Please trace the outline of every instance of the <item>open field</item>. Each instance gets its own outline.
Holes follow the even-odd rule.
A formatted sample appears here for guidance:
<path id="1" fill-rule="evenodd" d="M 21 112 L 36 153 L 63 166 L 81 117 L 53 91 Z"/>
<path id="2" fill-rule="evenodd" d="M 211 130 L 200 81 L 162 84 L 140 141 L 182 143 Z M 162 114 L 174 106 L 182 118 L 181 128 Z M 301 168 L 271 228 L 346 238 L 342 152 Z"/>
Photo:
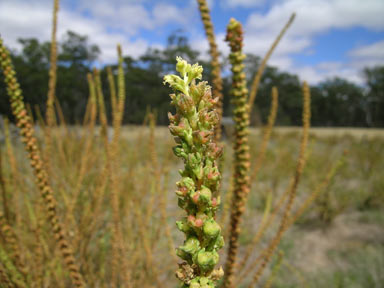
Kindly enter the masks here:
<path id="1" fill-rule="evenodd" d="M 384 263 L 384 180 L 382 173 L 384 166 L 384 142 L 383 131 L 364 130 L 312 129 L 307 162 L 299 188 L 294 211 L 321 183 L 333 164 L 347 151 L 344 163 L 316 200 L 291 228 L 278 248 L 284 255 L 279 261 L 276 255 L 272 264 L 260 283 L 260 287 L 271 281 L 273 287 L 383 287 Z M 173 224 L 184 214 L 176 205 L 175 183 L 180 178 L 176 170 L 183 165 L 172 153 L 173 140 L 165 126 L 152 130 L 144 126 L 124 126 L 119 148 L 117 177 L 120 211 L 119 217 L 122 229 L 126 264 L 135 287 L 158 287 L 157 281 L 167 287 L 176 287 L 177 282 L 173 275 L 176 265 L 172 256 L 173 248 L 183 240 Z M 111 237 L 112 210 L 110 204 L 111 184 L 102 182 L 106 162 L 102 136 L 90 136 L 85 129 L 73 128 L 66 132 L 61 127 L 54 132 L 54 157 L 50 162 L 52 174 L 51 183 L 58 202 L 59 216 L 65 223 L 85 277 L 92 287 L 106 287 L 112 276 L 112 253 L 113 241 Z M 17 136 L 11 136 L 11 146 L 1 143 L 3 175 L 11 220 L 14 224 L 21 255 L 29 275 L 33 279 L 41 278 L 44 287 L 69 287 L 59 256 L 55 251 L 38 194 L 26 156 Z M 293 174 L 299 146 L 300 129 L 276 128 L 273 133 L 266 152 L 266 158 L 260 172 L 252 177 L 252 187 L 242 227 L 240 242 L 240 256 L 246 254 L 264 215 L 270 215 L 266 209 L 267 201 L 273 207 L 286 188 Z M 225 228 L 223 234 L 227 237 L 232 157 L 231 143 L 227 140 L 225 144 L 225 156 L 223 164 L 222 205 L 218 218 Z M 270 226 L 256 247 L 252 255 L 256 255 L 268 242 L 278 224 L 277 218 Z M 254 129 L 250 140 L 253 165 L 259 148 L 261 136 Z M 242 280 L 237 287 L 246 287 L 254 272 L 254 268 Z M 86 139 L 93 139 L 85 151 Z M 251 256 L 248 264 L 256 260 Z M 222 262 L 225 257 L 223 248 Z"/>
<path id="2" fill-rule="evenodd" d="M 351 136 L 355 138 L 360 138 L 365 137 L 370 139 L 375 137 L 380 138 L 384 138 L 384 129 L 366 128 L 359 128 L 337 127 L 328 128 L 326 127 L 315 127 L 310 130 L 311 135 L 318 137 L 347 137 Z M 275 127 L 273 132 L 284 135 L 293 133 L 297 133 L 301 131 L 301 127 Z M 132 135 L 132 133 L 138 133 L 143 126 L 123 126 L 123 133 L 129 133 L 126 136 Z M 163 133 L 167 135 L 170 133 L 167 127 L 157 127 L 157 134 Z M 251 128 L 250 131 L 251 135 L 255 136 L 260 135 L 261 129 L 257 128 Z"/>

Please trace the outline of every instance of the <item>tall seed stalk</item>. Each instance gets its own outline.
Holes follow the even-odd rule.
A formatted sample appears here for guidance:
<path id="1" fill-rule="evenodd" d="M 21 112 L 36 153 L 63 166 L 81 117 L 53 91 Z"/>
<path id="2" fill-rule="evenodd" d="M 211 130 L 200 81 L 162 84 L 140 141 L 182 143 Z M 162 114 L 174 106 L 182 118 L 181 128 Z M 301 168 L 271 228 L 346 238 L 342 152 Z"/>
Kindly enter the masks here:
<path id="1" fill-rule="evenodd" d="M 85 287 L 85 283 L 78 267 L 76 263 L 71 245 L 66 239 L 66 234 L 57 214 L 57 203 L 54 197 L 53 192 L 48 182 L 48 176 L 41 158 L 39 149 L 37 145 L 37 141 L 34 135 L 34 131 L 27 113 L 23 100 L 22 92 L 16 78 L 16 74 L 13 68 L 9 52 L 5 47 L 0 37 L 0 60 L 9 96 L 13 114 L 15 116 L 17 125 L 19 127 L 23 142 L 36 178 L 37 185 L 45 204 L 49 221 L 57 244 L 60 250 L 67 269 L 69 270 L 71 279 L 75 287 Z"/>
<path id="2" fill-rule="evenodd" d="M 50 64 L 49 75 L 48 92 L 46 106 L 46 117 L 45 142 L 46 146 L 45 153 L 45 161 L 49 173 L 50 167 L 50 163 L 52 156 L 52 138 L 51 131 L 54 124 L 55 113 L 54 109 L 55 93 L 57 78 L 56 72 L 57 68 L 57 44 L 56 40 L 57 24 L 57 16 L 59 8 L 59 0 L 54 0 L 53 11 L 51 42 L 50 53 Z"/>
<path id="3" fill-rule="evenodd" d="M 3 152 L 0 148 L 0 185 L 1 195 L 3 210 L 4 215 L 7 222 L 10 223 L 10 215 L 9 208 L 7 191 L 6 186 L 6 181 L 3 172 L 3 160 L 2 162 L 3 156 Z"/>
<path id="4" fill-rule="evenodd" d="M 293 13 L 290 18 L 277 37 L 264 57 L 256 74 L 252 83 L 250 94 L 250 96 L 248 100 L 249 109 L 249 113 L 251 113 L 255 100 L 259 85 L 264 71 L 267 63 L 273 52 L 288 29 L 293 22 L 295 18 L 296 13 Z"/>
<path id="5" fill-rule="evenodd" d="M 278 246 L 283 235 L 289 226 L 290 221 L 290 215 L 296 195 L 296 191 L 306 162 L 306 157 L 305 157 L 308 140 L 309 133 L 311 112 L 310 111 L 310 91 L 308 86 L 306 82 L 304 82 L 303 87 L 303 113 L 302 117 L 303 121 L 303 129 L 301 141 L 300 146 L 300 152 L 299 157 L 296 168 L 294 179 L 290 187 L 288 197 L 288 201 L 285 207 L 280 225 L 276 234 L 267 247 L 264 251 L 260 266 L 256 271 L 249 287 L 252 287 L 257 284 L 266 266 L 270 260 L 275 250 Z"/>
<path id="6" fill-rule="evenodd" d="M 264 130 L 262 142 L 260 146 L 259 152 L 257 156 L 255 164 L 252 168 L 252 173 L 251 178 L 252 180 L 256 179 L 256 177 L 260 169 L 265 158 L 265 154 L 266 150 L 272 131 L 276 118 L 278 107 L 278 91 L 277 87 L 272 87 L 271 97 L 272 97 L 271 105 L 269 114 L 267 124 Z"/>
<path id="7" fill-rule="evenodd" d="M 221 121 L 223 113 L 223 95 L 222 91 L 223 87 L 221 73 L 221 69 L 219 59 L 219 53 L 216 42 L 213 24 L 211 20 L 210 13 L 206 0 L 197 0 L 202 21 L 203 22 L 206 35 L 210 48 L 209 52 L 211 57 L 212 75 L 212 93 L 213 97 L 219 99 L 216 106 L 216 110 L 219 118 L 218 122 L 215 128 L 215 138 L 218 143 L 221 138 L 222 130 L 221 125 Z"/>
<path id="8" fill-rule="evenodd" d="M 112 226 L 113 244 L 112 246 L 113 252 L 112 271 L 116 278 L 119 265 L 121 262 L 122 272 L 122 277 L 127 286 L 129 285 L 130 279 L 130 275 L 128 269 L 127 257 L 126 253 L 127 251 L 126 246 L 124 243 L 120 218 L 119 197 L 119 184 L 117 175 L 118 171 L 118 161 L 119 143 L 121 131 L 121 126 L 124 114 L 125 96 L 125 85 L 122 50 L 119 44 L 117 48 L 119 65 L 118 63 L 118 73 L 117 77 L 118 87 L 118 92 L 116 104 L 116 109 L 113 115 L 113 128 L 114 132 L 111 144 L 110 145 L 110 150 L 107 157 L 109 162 L 110 172 L 109 174 L 111 183 L 111 199 L 113 224 Z M 114 281 L 117 279 L 113 277 Z"/>
<path id="9" fill-rule="evenodd" d="M 245 203 L 250 190 L 250 158 L 248 138 L 249 134 L 249 117 L 247 99 L 248 95 L 248 91 L 246 87 L 246 77 L 244 71 L 244 67 L 243 60 L 246 58 L 242 51 L 243 41 L 243 32 L 241 23 L 232 18 L 227 28 L 227 32 L 226 41 L 228 41 L 231 51 L 229 57 L 231 64 L 231 70 L 233 74 L 232 79 L 232 84 L 231 95 L 234 106 L 233 117 L 235 124 L 234 151 L 234 184 L 232 200 L 232 208 L 231 212 L 229 244 L 225 268 L 225 277 L 224 288 L 233 287 L 234 273 L 237 252 L 238 250 L 238 240 L 240 233 L 240 225 L 241 217 L 245 209 Z"/>
<path id="10" fill-rule="evenodd" d="M 7 288 L 13 288 L 15 287 L 13 283 L 12 283 L 10 278 L 9 278 L 7 274 L 6 269 L 3 265 L 4 264 L 0 264 L 0 278 L 2 285 Z"/>
<path id="11" fill-rule="evenodd" d="M 14 264 L 18 271 L 23 277 L 23 278 L 26 282 L 28 280 L 28 276 L 26 268 L 23 260 L 21 256 L 21 249 L 17 238 L 15 233 L 13 229 L 2 213 L 0 213 L 0 234 L 2 239 L 3 237 L 5 246 L 10 255 L 10 259 Z"/>

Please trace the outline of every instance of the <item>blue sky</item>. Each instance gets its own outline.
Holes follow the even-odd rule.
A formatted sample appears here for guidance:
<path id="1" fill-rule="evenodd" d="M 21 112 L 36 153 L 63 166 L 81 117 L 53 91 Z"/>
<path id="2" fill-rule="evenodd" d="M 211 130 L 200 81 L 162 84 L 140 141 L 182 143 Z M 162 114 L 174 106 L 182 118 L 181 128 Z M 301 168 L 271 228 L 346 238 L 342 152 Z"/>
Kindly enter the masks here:
<path id="1" fill-rule="evenodd" d="M 298 74 L 300 78 L 314 84 L 337 75 L 358 83 L 362 82 L 360 71 L 365 66 L 384 65 L 384 0 L 224 0 L 210 0 L 211 13 L 215 28 L 219 49 L 226 56 L 229 50 L 224 42 L 225 28 L 230 18 L 234 17 L 243 23 L 245 31 L 245 51 L 263 56 L 292 12 L 296 12 L 297 18 L 270 60 L 270 64 L 278 67 L 282 70 Z M 182 29 L 189 38 L 192 46 L 204 52 L 203 56 L 208 57 L 206 53 L 208 46 L 202 27 L 195 0 L 133 0 L 62 0 L 60 5 L 59 24 L 59 38 L 69 29 L 89 35 L 92 42 L 100 46 L 102 52 L 100 62 L 105 63 L 116 62 L 116 43 L 122 43 L 124 53 L 136 57 L 144 53 L 148 47 L 154 46 L 161 49 L 165 46 L 167 37 L 173 30 Z M 0 0 L 0 32 L 10 47 L 17 47 L 17 37 L 36 37 L 43 41 L 50 39 L 52 0 Z"/>

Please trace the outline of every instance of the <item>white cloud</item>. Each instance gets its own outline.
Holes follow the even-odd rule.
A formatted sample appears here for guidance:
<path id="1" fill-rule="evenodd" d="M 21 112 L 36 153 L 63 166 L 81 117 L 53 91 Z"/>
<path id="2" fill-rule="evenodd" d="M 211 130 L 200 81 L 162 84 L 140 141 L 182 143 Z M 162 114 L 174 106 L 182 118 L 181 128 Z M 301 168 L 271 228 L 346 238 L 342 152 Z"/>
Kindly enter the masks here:
<path id="1" fill-rule="evenodd" d="M 265 0 L 225 0 L 224 2 L 223 0 L 223 5 L 231 8 L 238 7 L 257 7 L 262 5 L 267 1 Z"/>
<path id="2" fill-rule="evenodd" d="M 282 70 L 286 70 L 285 71 L 291 68 L 293 64 L 293 60 L 289 57 L 285 56 L 273 56 L 269 61 L 269 65 L 277 67 Z"/>
<path id="3" fill-rule="evenodd" d="M 361 71 L 366 67 L 371 67 L 377 65 L 384 65 L 384 41 L 380 41 L 375 43 L 350 50 L 347 54 L 349 57 L 347 61 L 343 62 L 338 61 L 330 62 L 325 61 L 313 66 L 293 67 L 295 66 L 288 67 L 287 69 L 294 73 L 298 74 L 302 79 L 307 80 L 310 84 L 315 84 L 329 78 L 340 77 L 359 84 L 363 84 L 364 79 L 362 78 Z M 282 66 L 278 64 L 279 67 Z"/>
<path id="4" fill-rule="evenodd" d="M 139 33 L 141 29 L 146 29 L 153 30 L 170 23 L 175 23 L 185 25 L 189 18 L 190 13 L 186 13 L 190 6 L 188 6 L 184 9 L 178 8 L 177 6 L 164 2 L 159 1 L 149 9 L 145 8 L 142 2 L 146 1 L 127 1 L 115 0 L 111 1 L 101 0 L 96 0 L 92 2 L 92 5 L 89 5 L 89 1 L 81 0 L 77 8 L 78 11 L 83 13 L 85 12 L 90 14 L 94 18 L 101 22 L 105 27 L 117 29 L 131 35 L 135 35 Z"/>
<path id="5" fill-rule="evenodd" d="M 247 25 L 248 29 L 258 31 L 265 31 L 278 32 L 281 28 L 281 23 L 287 20 L 294 11 L 297 15 L 295 22 L 290 32 L 291 35 L 308 36 L 324 32 L 331 28 L 346 28 L 356 26 L 365 27 L 371 29 L 384 29 L 384 22 L 382 19 L 382 14 L 384 10 L 384 1 L 378 0 L 368 0 L 364 1 L 356 0 L 313 0 L 309 1 L 305 0 L 287 0 L 273 6 L 264 16 L 258 13 L 252 14 L 248 19 Z"/>
<path id="6" fill-rule="evenodd" d="M 22 3 L 17 1 L 12 2 L 0 2 L 0 24 L 2 36 L 6 44 L 12 47 L 17 47 L 17 38 L 36 37 L 43 39 L 47 39 L 50 34 L 49 27 L 51 27 L 51 17 L 47 17 L 47 15 L 51 15 L 51 7 L 47 5 L 36 4 L 31 2 Z"/>
<path id="7" fill-rule="evenodd" d="M 209 45 L 205 35 L 194 36 L 191 42 L 191 48 L 200 52 L 200 56 L 202 59 L 207 61 L 210 60 L 209 49 Z M 218 33 L 215 37 L 219 52 L 226 57 L 229 55 L 230 50 L 227 43 L 225 41 L 225 33 Z"/>
<path id="8" fill-rule="evenodd" d="M 262 55 L 266 54 L 277 35 L 270 33 L 262 33 L 258 34 L 252 33 L 248 33 L 245 31 L 244 47 L 244 51 L 258 55 Z M 295 38 L 289 37 L 284 37 L 276 48 L 273 55 L 281 56 L 302 51 L 311 45 L 311 40 L 308 38 L 299 37 Z"/>
<path id="9" fill-rule="evenodd" d="M 116 46 L 119 42 L 122 45 L 124 53 L 135 57 L 143 54 L 149 45 L 146 40 L 138 38 L 137 40 L 131 40 L 127 34 L 121 31 L 108 32 L 103 19 L 92 17 L 85 17 L 79 12 L 66 9 L 61 7 L 58 20 L 58 36 L 59 40 L 69 29 L 77 33 L 90 36 L 90 41 L 100 47 L 102 52 L 101 58 L 103 63 L 107 63 L 116 62 L 117 55 Z M 11 47 L 19 48 L 17 41 L 18 38 L 28 38 L 33 37 L 43 41 L 49 41 L 51 32 L 52 4 L 45 1 L 35 2 L 14 1 L 10 2 L 0 2 L 0 24 L 2 35 L 6 44 Z M 95 3 L 95 11 L 102 11 L 101 7 L 96 7 L 98 3 Z M 140 13 L 144 13 L 141 9 L 134 10 L 140 17 Z M 107 15 L 112 12 L 106 8 L 103 15 Z M 135 29 L 139 29 L 137 25 Z M 18 17 L 13 16 L 18 14 Z"/>
<path id="10" fill-rule="evenodd" d="M 371 67 L 377 65 L 384 65 L 384 41 L 379 41 L 379 42 L 353 49 L 346 54 L 349 55 L 349 59 L 345 62 L 336 61 L 334 62 L 322 62 L 312 67 L 307 66 L 301 67 L 292 67 L 292 71 L 298 74 L 301 78 L 306 80 L 311 83 L 315 84 L 329 78 L 341 77 L 358 84 L 363 84 L 363 79 L 361 74 L 361 70 L 366 67 Z"/>
<path id="11" fill-rule="evenodd" d="M 358 84 L 363 84 L 363 80 L 360 76 L 358 70 L 353 67 L 344 63 L 338 62 L 322 62 L 314 66 L 306 66 L 296 67 L 292 66 L 290 69 L 291 72 L 297 74 L 301 79 L 306 81 L 311 84 L 317 84 L 327 79 L 338 77 L 343 78 L 349 81 L 354 82 Z"/>
<path id="12" fill-rule="evenodd" d="M 254 13 L 249 16 L 245 28 L 247 35 L 251 40 L 248 40 L 250 47 L 255 47 L 255 52 L 263 48 L 265 54 L 270 45 L 292 13 L 296 12 L 296 17 L 294 22 L 284 37 L 278 48 L 277 53 L 301 53 L 312 45 L 312 37 L 321 33 L 325 33 L 333 28 L 348 28 L 356 26 L 378 30 L 378 29 L 384 30 L 384 22 L 382 19 L 382 14 L 384 10 L 384 1 L 378 0 L 368 0 L 363 2 L 358 0 L 351 0 L 347 1 L 341 0 L 313 0 L 309 1 L 305 0 L 287 0 L 273 6 L 265 15 Z M 261 44 L 255 42 L 263 42 Z"/>
<path id="13" fill-rule="evenodd" d="M 302 79 L 306 79 L 312 83 L 316 83 L 327 78 L 336 76 L 343 77 L 355 82 L 362 83 L 359 74 L 359 69 L 383 58 L 384 41 L 376 44 L 358 49 L 350 52 L 351 61 L 331 65 L 332 69 L 323 69 L 331 63 L 321 63 L 312 67 L 305 66 L 297 67 L 293 61 L 278 61 L 274 59 L 288 59 L 294 54 L 314 54 L 313 37 L 320 34 L 328 32 L 332 29 L 345 29 L 355 27 L 362 27 L 372 30 L 383 31 L 384 27 L 383 15 L 384 9 L 384 0 L 368 0 L 364 1 L 354 0 L 287 0 L 277 2 L 264 14 L 254 13 L 249 16 L 245 26 L 245 51 L 250 52 L 263 56 L 267 51 L 284 24 L 293 12 L 296 12 L 296 19 L 273 54 L 270 63 L 276 62 L 278 67 L 293 73 L 298 73 Z M 328 49 L 332 49 L 332 42 Z M 360 64 L 356 60 L 359 56 Z"/>
<path id="14" fill-rule="evenodd" d="M 333 75 L 342 76 L 354 81 L 359 81 L 359 70 L 366 66 L 384 63 L 384 41 L 365 46 L 357 47 L 349 52 L 346 63 L 324 61 L 312 67 L 302 66 L 297 67 L 293 59 L 294 54 L 316 55 L 315 36 L 328 32 L 332 29 L 347 29 L 353 27 L 364 27 L 371 30 L 384 31 L 384 23 L 382 16 L 384 9 L 384 0 L 274 0 L 268 2 L 270 8 L 264 13 L 251 13 L 245 23 L 245 52 L 264 56 L 282 27 L 294 11 L 297 15 L 296 20 L 286 34 L 272 56 L 269 63 L 289 72 L 298 73 L 301 77 L 315 83 Z M 95 0 L 91 2 L 87 0 L 79 0 L 72 3 L 71 7 L 63 1 L 60 8 L 58 33 L 59 39 L 68 29 L 90 36 L 91 42 L 99 45 L 102 51 L 102 62 L 107 63 L 116 61 L 116 44 L 121 43 L 126 54 L 137 56 L 143 54 L 150 45 L 161 47 L 156 43 L 152 43 L 140 36 L 143 31 L 160 31 L 172 23 L 185 28 L 191 36 L 191 44 L 194 49 L 201 51 L 206 60 L 209 56 L 205 53 L 208 49 L 208 44 L 203 31 L 195 0 L 184 1 L 182 7 L 169 0 Z M 0 30 L 7 45 L 17 48 L 17 38 L 35 37 L 43 41 L 50 40 L 52 0 L 14 0 L 0 1 Z M 215 6 L 221 5 L 227 9 L 238 8 L 256 8 L 267 3 L 266 0 L 227 0 L 219 1 L 209 0 L 213 19 L 221 16 L 215 14 Z M 219 32 L 216 37 L 220 52 L 224 55 L 228 55 L 229 51 L 228 45 L 224 42 L 225 33 Z"/>
<path id="15" fill-rule="evenodd" d="M 157 25 L 163 25 L 169 23 L 178 23 L 187 24 L 189 19 L 188 18 L 184 12 L 175 6 L 168 4 L 164 3 L 160 3 L 160 4 L 155 5 L 153 9 L 153 13 L 154 23 Z"/>
<path id="16" fill-rule="evenodd" d="M 353 50 L 349 52 L 349 55 L 354 58 L 374 59 L 384 61 L 384 40 L 372 44 L 353 49 Z"/>

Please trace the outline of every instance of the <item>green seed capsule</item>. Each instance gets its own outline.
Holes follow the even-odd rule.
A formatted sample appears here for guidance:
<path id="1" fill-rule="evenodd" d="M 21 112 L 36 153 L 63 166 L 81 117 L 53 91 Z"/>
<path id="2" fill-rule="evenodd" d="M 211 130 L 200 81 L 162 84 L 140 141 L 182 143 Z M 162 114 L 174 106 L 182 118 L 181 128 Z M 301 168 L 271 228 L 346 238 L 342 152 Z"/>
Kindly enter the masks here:
<path id="1" fill-rule="evenodd" d="M 197 263 L 200 269 L 204 272 L 208 272 L 212 270 L 217 263 L 219 259 L 219 256 L 217 252 L 214 251 L 212 252 L 200 250 L 197 256 Z"/>
<path id="2" fill-rule="evenodd" d="M 204 186 L 202 186 L 202 188 L 200 192 L 200 200 L 202 203 L 209 204 L 211 201 L 212 193 L 210 189 Z"/>
<path id="3" fill-rule="evenodd" d="M 200 288 L 201 287 L 199 283 L 195 282 L 191 283 L 193 282 L 191 282 L 189 287 L 192 288 Z"/>
<path id="4" fill-rule="evenodd" d="M 190 236 L 185 242 L 184 245 L 179 247 L 179 249 L 189 254 L 195 254 L 200 248 L 200 243 L 198 239 L 194 236 Z"/>
<path id="5" fill-rule="evenodd" d="M 217 237 L 220 233 L 221 229 L 217 222 L 216 222 L 213 219 L 205 221 L 203 228 L 204 235 L 212 239 Z"/>

